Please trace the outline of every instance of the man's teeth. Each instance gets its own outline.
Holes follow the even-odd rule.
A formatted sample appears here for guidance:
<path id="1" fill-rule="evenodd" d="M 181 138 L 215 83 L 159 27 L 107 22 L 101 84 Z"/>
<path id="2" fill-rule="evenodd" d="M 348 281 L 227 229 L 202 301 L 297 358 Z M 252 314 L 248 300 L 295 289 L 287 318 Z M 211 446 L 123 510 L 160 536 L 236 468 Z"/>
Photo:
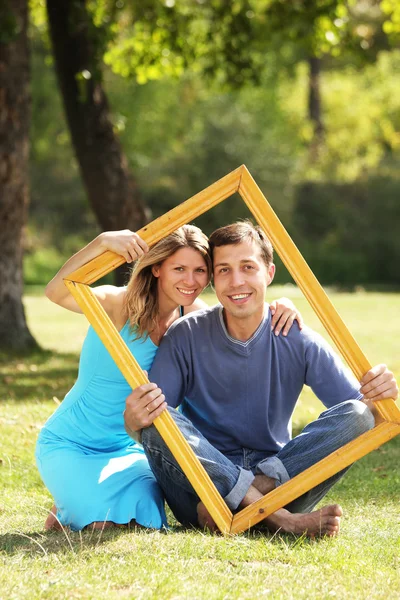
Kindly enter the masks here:
<path id="1" fill-rule="evenodd" d="M 178 288 L 179 291 L 185 295 L 193 295 L 195 292 L 195 290 L 190 290 L 192 291 L 186 290 L 185 290 Z"/>
<path id="2" fill-rule="evenodd" d="M 247 298 L 247 297 L 251 295 L 249 293 L 243 294 L 232 295 L 231 298 L 234 300 Z"/>

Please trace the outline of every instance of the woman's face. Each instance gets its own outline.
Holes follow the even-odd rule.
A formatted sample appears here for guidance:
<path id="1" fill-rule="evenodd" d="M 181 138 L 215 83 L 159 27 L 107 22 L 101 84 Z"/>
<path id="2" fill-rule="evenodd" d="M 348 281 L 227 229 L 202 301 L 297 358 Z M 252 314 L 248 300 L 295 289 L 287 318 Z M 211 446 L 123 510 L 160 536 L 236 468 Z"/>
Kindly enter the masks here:
<path id="1" fill-rule="evenodd" d="M 175 307 L 180 305 L 185 306 L 190 306 L 206 286 L 209 280 L 207 265 L 204 258 L 198 251 L 191 248 L 181 248 L 159 265 L 153 266 L 152 271 L 153 275 L 158 279 L 158 294 L 159 306 Z"/>

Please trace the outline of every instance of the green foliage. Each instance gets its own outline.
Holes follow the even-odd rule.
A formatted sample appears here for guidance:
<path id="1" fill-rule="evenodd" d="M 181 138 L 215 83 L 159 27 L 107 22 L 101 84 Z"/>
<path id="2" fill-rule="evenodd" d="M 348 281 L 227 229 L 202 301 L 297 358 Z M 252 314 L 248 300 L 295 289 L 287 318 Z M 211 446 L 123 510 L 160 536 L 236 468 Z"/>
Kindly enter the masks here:
<path id="1" fill-rule="evenodd" d="M 314 272 L 321 282 L 342 285 L 389 283 L 400 285 L 400 276 L 398 266 L 400 259 L 400 241 L 398 225 L 400 221 L 399 180 L 386 177 L 372 176 L 351 184 L 317 183 L 304 184 L 297 189 L 293 218 L 293 226 L 297 242 Z"/>
<path id="2" fill-rule="evenodd" d="M 344 281 L 371 280 L 371 272 L 381 281 L 399 282 L 394 269 L 366 270 L 363 244 L 358 239 L 351 263 L 331 250 L 343 235 L 335 233 L 333 223 L 344 218 L 334 212 L 336 193 L 341 193 L 341 186 L 328 194 L 330 185 L 348 183 L 345 193 L 350 206 L 365 195 L 365 181 L 368 176 L 383 181 L 393 199 L 399 196 L 400 112 L 397 74 L 400 68 L 400 51 L 380 52 L 375 63 L 362 66 L 354 51 L 335 61 L 331 60 L 322 75 L 325 138 L 317 156 L 309 152 L 314 130 L 307 118 L 308 71 L 303 62 L 288 75 L 286 67 L 299 61 L 311 48 L 300 44 L 301 34 L 311 17 L 320 24 L 309 35 L 324 31 L 318 39 L 331 38 L 329 27 L 356 28 L 357 45 L 368 39 L 375 50 L 382 14 L 372 2 L 356 3 L 347 8 L 341 2 L 293 3 L 262 2 L 200 3 L 190 1 L 157 3 L 150 0 L 142 3 L 101 1 L 89 3 L 94 28 L 111 53 L 143 38 L 138 50 L 131 50 L 132 60 L 141 62 L 145 80 L 153 67 L 155 80 L 139 85 L 133 76 L 141 71 L 127 66 L 131 80 L 119 78 L 106 69 L 105 84 L 113 110 L 115 128 L 146 203 L 155 218 L 243 163 L 247 165 L 284 224 L 296 235 L 302 236 L 297 220 L 292 224 L 293 201 L 303 196 L 306 182 L 320 182 L 333 215 L 329 242 L 304 240 L 299 246 L 311 256 L 337 257 L 335 266 L 323 269 L 328 281 L 339 281 L 343 264 Z M 43 0 L 32 0 L 33 90 L 33 109 L 31 171 L 32 195 L 31 222 L 28 234 L 26 277 L 31 282 L 46 282 L 51 268 L 99 232 L 86 198 L 73 152 L 47 47 L 41 40 L 45 32 Z M 228 44 L 232 44 L 231 53 L 241 54 L 243 44 L 236 36 L 249 34 L 248 27 L 259 28 L 249 46 L 254 55 L 262 56 L 263 68 L 257 70 L 262 85 L 227 86 L 223 73 L 234 79 L 234 71 L 226 71 Z M 234 196 L 196 221 L 208 233 L 218 225 L 247 215 L 241 200 Z M 273 19 L 264 25 L 259 14 L 284 10 L 294 18 L 285 20 L 285 43 L 277 30 L 275 41 L 268 37 L 268 53 L 260 32 L 277 27 Z M 204 48 L 192 53 L 191 70 L 177 80 L 173 71 L 181 68 L 174 60 L 174 46 L 184 45 L 187 65 L 196 40 L 203 40 Z M 125 69 L 123 55 L 111 60 L 113 69 Z M 208 83 L 216 63 L 221 72 L 212 88 Z M 368 222 L 373 229 L 372 200 L 368 200 Z M 395 234 L 386 239 L 393 247 L 391 251 L 397 257 Z M 193 27 L 182 38 L 178 34 L 184 23 Z M 215 30 L 222 22 L 225 39 L 221 41 Z M 366 224 L 363 231 L 367 238 L 376 239 Z M 132 36 L 132 23 L 136 23 L 142 33 Z M 56 247 L 56 254 L 47 256 L 45 248 Z M 245 9 L 248 13 L 244 25 L 239 23 Z M 210 18 L 214 7 L 220 19 Z M 371 29 L 358 29 L 368 21 Z M 388 210 L 394 216 L 394 199 Z M 235 32 L 229 42 L 229 27 Z M 147 46 L 149 31 L 154 38 Z M 180 14 L 176 23 L 170 16 Z"/>

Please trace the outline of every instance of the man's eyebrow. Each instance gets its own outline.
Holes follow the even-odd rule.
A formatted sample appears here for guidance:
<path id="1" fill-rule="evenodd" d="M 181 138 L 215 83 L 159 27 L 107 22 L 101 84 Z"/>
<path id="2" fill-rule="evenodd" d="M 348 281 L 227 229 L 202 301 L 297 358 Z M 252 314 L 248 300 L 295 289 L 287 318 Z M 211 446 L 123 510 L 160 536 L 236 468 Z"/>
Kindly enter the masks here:
<path id="1" fill-rule="evenodd" d="M 216 264 L 214 264 L 214 268 L 220 266 L 226 266 L 230 264 L 226 262 L 220 262 Z"/>
<path id="2" fill-rule="evenodd" d="M 251 258 L 241 259 L 240 261 L 241 265 L 243 263 L 252 263 L 256 262 L 255 259 Z M 222 266 L 228 266 L 231 264 L 228 262 L 219 262 L 214 265 L 214 268 Z"/>

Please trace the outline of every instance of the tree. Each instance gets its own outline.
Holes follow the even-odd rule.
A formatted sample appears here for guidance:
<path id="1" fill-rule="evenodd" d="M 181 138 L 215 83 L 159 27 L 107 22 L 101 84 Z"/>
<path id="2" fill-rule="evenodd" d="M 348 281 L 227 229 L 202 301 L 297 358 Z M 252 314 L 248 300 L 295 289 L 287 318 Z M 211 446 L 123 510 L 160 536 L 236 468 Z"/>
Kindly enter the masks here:
<path id="1" fill-rule="evenodd" d="M 146 216 L 135 181 L 128 169 L 127 162 L 118 139 L 114 132 L 108 102 L 102 83 L 102 47 L 101 30 L 95 27 L 87 8 L 87 0 L 47 0 L 47 10 L 51 40 L 59 85 L 62 95 L 72 141 L 90 203 L 103 230 L 115 230 L 128 228 L 136 231 L 146 223 Z M 121 269 L 116 283 L 122 283 L 125 276 L 125 269 Z"/>
<path id="2" fill-rule="evenodd" d="M 8 350 L 26 350 L 38 347 L 27 326 L 22 301 L 23 282 L 22 273 L 23 230 L 26 221 L 29 198 L 28 168 L 30 112 L 30 87 L 29 48 L 27 31 L 28 25 L 28 0 L 13 0 L 2 6 L 1 12 L 0 49 L 0 183 L 1 187 L 0 208 L 0 348 Z"/>

